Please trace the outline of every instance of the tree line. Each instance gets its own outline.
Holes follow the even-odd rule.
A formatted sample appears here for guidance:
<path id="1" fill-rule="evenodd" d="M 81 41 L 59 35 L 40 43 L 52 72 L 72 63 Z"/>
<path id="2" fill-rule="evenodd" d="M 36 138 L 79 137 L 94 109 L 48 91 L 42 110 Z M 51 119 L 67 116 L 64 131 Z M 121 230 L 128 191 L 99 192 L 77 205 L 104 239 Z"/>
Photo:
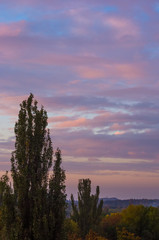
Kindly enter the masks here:
<path id="1" fill-rule="evenodd" d="M 39 110 L 38 103 L 34 98 L 32 93 L 30 96 L 20 104 L 20 109 L 17 121 L 14 128 L 15 136 L 15 149 L 12 153 L 11 160 L 11 169 L 12 183 L 7 173 L 0 178 L 0 239 L 5 240 L 99 240 L 159 240 L 159 209 L 151 207 L 147 208 L 143 206 L 131 206 L 119 213 L 106 214 L 103 209 L 103 201 L 99 199 L 100 189 L 97 185 L 95 195 L 91 194 L 91 179 L 80 179 L 78 185 L 78 201 L 76 202 L 71 194 L 71 201 L 72 209 L 70 217 L 66 217 L 67 202 L 66 197 L 65 172 L 61 166 L 62 162 L 61 150 L 58 148 L 54 153 L 53 149 L 49 129 L 47 129 L 48 121 L 47 113 L 42 106 Z"/>

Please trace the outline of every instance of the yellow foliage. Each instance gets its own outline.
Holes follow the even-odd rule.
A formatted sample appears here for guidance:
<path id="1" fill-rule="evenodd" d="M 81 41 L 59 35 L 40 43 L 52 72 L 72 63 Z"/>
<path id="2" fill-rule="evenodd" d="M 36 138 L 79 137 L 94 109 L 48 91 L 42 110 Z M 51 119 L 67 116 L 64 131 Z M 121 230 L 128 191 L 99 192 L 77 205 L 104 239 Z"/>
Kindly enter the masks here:
<path id="1" fill-rule="evenodd" d="M 73 233 L 74 235 L 74 233 L 78 234 L 79 232 L 78 224 L 71 219 L 67 218 L 69 219 L 66 219 L 64 224 L 65 228 L 65 231 L 68 233 Z"/>
<path id="2" fill-rule="evenodd" d="M 91 230 L 90 231 L 87 235 L 85 240 L 107 240 L 107 239 L 101 236 L 100 236 L 96 233 Z"/>
<path id="3" fill-rule="evenodd" d="M 128 232 L 124 227 L 122 230 L 117 232 L 117 240 L 141 240 L 141 238 L 137 236 L 134 235 L 136 234 Z"/>
<path id="4" fill-rule="evenodd" d="M 104 228 L 104 226 L 107 227 L 112 226 L 110 227 L 114 226 L 115 227 L 120 223 L 121 219 L 121 213 L 111 213 L 111 215 L 107 215 L 102 219 L 101 224 Z"/>
<path id="5" fill-rule="evenodd" d="M 68 240 L 81 240 L 83 239 L 79 238 L 79 229 L 77 223 L 73 221 L 74 220 L 68 218 L 68 219 L 65 220 L 64 226 L 67 237 Z"/>

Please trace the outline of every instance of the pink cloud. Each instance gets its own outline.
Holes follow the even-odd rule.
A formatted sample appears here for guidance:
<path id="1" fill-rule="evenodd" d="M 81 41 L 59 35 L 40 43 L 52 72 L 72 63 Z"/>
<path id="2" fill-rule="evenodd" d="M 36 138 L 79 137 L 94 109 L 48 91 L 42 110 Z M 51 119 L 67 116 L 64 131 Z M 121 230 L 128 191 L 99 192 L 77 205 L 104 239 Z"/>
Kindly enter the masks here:
<path id="1" fill-rule="evenodd" d="M 120 74 L 118 75 L 126 79 L 132 79 L 141 78 L 139 77 L 143 78 L 145 74 L 145 72 L 142 66 L 142 64 L 137 65 L 136 63 L 134 64 L 117 64 L 116 67 L 117 74 L 118 73 Z"/>
<path id="2" fill-rule="evenodd" d="M 80 77 L 88 79 L 96 79 L 105 77 L 106 75 L 105 71 L 102 69 L 97 69 L 86 67 L 78 67 L 77 70 L 78 74 L 79 72 Z"/>
<path id="3" fill-rule="evenodd" d="M 119 125 L 121 124 L 115 123 L 111 125 L 113 126 L 110 127 L 110 130 L 114 130 L 112 131 L 117 130 L 123 130 L 123 126 Z M 118 121 L 118 120 L 117 119 L 117 121 Z"/>
<path id="4" fill-rule="evenodd" d="M 66 121 L 61 123 L 55 124 L 55 127 L 60 128 L 66 128 L 79 127 L 83 126 L 86 122 L 86 119 L 84 118 L 78 118 L 80 119 L 76 119 L 71 121 Z"/>
<path id="5" fill-rule="evenodd" d="M 129 87 L 109 89 L 105 89 L 99 93 L 101 94 L 99 95 L 103 95 L 104 94 L 109 97 L 121 99 L 121 98 L 125 98 L 130 101 L 134 100 L 137 101 L 142 101 L 144 99 L 151 99 L 154 95 L 156 99 L 159 95 L 159 90 L 156 83 L 156 87 L 152 86 L 144 86 L 140 85 L 135 87 Z"/>
<path id="6" fill-rule="evenodd" d="M 46 53 L 43 55 L 38 56 L 38 58 L 34 58 L 32 57 L 26 61 L 26 62 L 38 64 L 45 65 L 49 65 L 72 66 L 81 66 L 86 64 L 90 65 L 92 64 L 94 65 L 98 63 L 99 64 L 103 62 L 103 61 L 104 60 L 99 57 L 90 55 L 76 54 L 62 54 L 58 53 L 51 52 L 53 53 Z"/>
<path id="7" fill-rule="evenodd" d="M 20 29 L 19 28 L 15 29 L 12 28 L 12 26 L 4 25 L 5 24 L 0 24 L 0 36 L 7 36 L 5 35 L 10 36 L 15 36 L 19 35 L 20 31 Z"/>
<path id="8" fill-rule="evenodd" d="M 28 96 L 25 95 L 21 96 L 8 96 L 8 94 L 1 93 L 0 96 L 0 110 L 1 114 L 5 115 L 9 115 L 16 116 L 18 115 L 19 108 L 19 104 L 24 100 L 27 99 Z"/>
<path id="9" fill-rule="evenodd" d="M 53 116 L 55 117 L 51 117 L 47 120 L 51 123 L 51 122 L 55 123 L 53 122 L 57 123 L 55 122 L 61 122 L 69 120 L 68 119 L 68 117 L 64 116 Z"/>
<path id="10" fill-rule="evenodd" d="M 138 27 L 133 23 L 135 22 L 132 22 L 132 20 L 125 18 L 119 17 L 115 17 L 115 16 L 113 17 L 109 17 L 105 19 L 105 24 L 108 25 L 113 28 L 116 32 L 117 37 L 120 37 L 118 38 L 125 36 L 139 36 L 139 31 Z"/>
<path id="11" fill-rule="evenodd" d="M 96 68 L 83 66 L 81 67 L 77 67 L 76 70 L 80 77 L 87 79 L 93 79 L 106 78 L 110 78 L 115 79 L 112 81 L 118 81 L 119 77 L 121 79 L 127 80 L 125 81 L 140 79 L 146 76 L 146 71 L 142 63 L 131 63 L 115 64 L 117 63 L 108 64 L 103 62 L 98 69 L 97 66 Z M 96 66 L 99 64 L 97 62 L 97 64 Z M 99 85 L 100 87 L 100 83 L 99 81 Z"/>
<path id="12" fill-rule="evenodd" d="M 24 33 L 25 25 L 26 27 L 26 22 L 24 21 L 18 21 L 20 22 L 8 23 L 9 24 L 0 23 L 0 37 L 11 36 L 9 37 L 14 37 L 20 35 L 23 31 Z"/>

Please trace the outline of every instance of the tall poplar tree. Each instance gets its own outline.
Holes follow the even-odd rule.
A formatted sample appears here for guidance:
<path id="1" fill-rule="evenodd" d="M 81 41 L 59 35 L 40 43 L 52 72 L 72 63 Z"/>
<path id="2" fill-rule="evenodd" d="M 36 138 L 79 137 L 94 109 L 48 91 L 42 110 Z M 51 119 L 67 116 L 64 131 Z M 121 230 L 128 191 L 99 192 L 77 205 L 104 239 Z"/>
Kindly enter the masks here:
<path id="1" fill-rule="evenodd" d="M 72 211 L 72 219 L 77 222 L 80 230 L 82 239 L 85 239 L 85 237 L 89 231 L 90 229 L 94 229 L 95 227 L 99 222 L 102 211 L 103 202 L 101 199 L 99 202 L 99 186 L 96 187 L 96 193 L 95 195 L 91 195 L 91 180 L 89 179 L 81 179 L 80 181 L 79 179 L 78 190 L 78 207 L 75 203 L 73 195 L 71 195 Z"/>
<path id="2" fill-rule="evenodd" d="M 13 188 L 9 182 L 9 178 L 7 174 L 1 177 L 0 182 L 0 211 L 1 215 L 0 224 L 0 239 L 9 240 L 45 240 L 60 240 L 64 239 L 63 230 L 65 215 L 66 204 L 65 181 L 65 172 L 61 167 L 62 160 L 61 156 L 61 152 L 58 148 L 55 154 L 55 159 L 51 177 L 49 177 L 51 168 L 53 164 L 52 158 L 53 156 L 53 149 L 49 131 L 47 128 L 47 113 L 42 106 L 39 110 L 35 99 L 32 93 L 27 99 L 20 104 L 20 109 L 17 121 L 14 128 L 15 134 L 15 151 L 12 152 L 11 163 L 11 173 L 13 180 Z"/>
<path id="3" fill-rule="evenodd" d="M 48 176 L 48 172 L 52 165 L 52 158 L 53 150 L 49 130 L 46 129 L 47 125 L 47 113 L 42 106 L 40 110 L 38 110 L 36 99 L 34 102 L 34 96 L 30 94 L 29 98 L 20 104 L 19 118 L 15 125 L 15 135 L 16 139 L 15 144 L 15 150 L 12 154 L 11 163 L 11 171 L 13 179 L 14 194 L 15 194 L 17 200 L 18 218 L 19 220 L 18 239 L 39 239 L 43 239 L 47 234 L 46 220 L 47 218 L 46 206 L 47 194 Z"/>

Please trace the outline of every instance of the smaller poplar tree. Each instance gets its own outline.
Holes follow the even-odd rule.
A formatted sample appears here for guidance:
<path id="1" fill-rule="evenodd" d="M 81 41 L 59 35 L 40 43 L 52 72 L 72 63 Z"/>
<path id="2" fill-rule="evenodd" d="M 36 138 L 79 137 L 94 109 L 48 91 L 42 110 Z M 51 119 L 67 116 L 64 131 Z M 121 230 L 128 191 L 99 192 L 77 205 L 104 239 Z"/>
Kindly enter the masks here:
<path id="1" fill-rule="evenodd" d="M 64 223 L 66 212 L 66 193 L 65 178 L 66 180 L 65 171 L 62 169 L 61 164 L 62 163 L 61 152 L 59 148 L 58 148 L 55 154 L 56 158 L 54 162 L 53 173 L 49 181 L 49 212 L 48 216 L 50 217 L 50 224 L 53 224 L 54 228 L 53 226 L 51 233 L 51 238 L 49 239 L 56 240 L 64 239 Z"/>
<path id="2" fill-rule="evenodd" d="M 16 216 L 15 211 L 16 213 L 15 208 L 16 204 L 15 199 L 13 192 L 13 190 L 10 185 L 8 174 L 8 172 L 6 172 L 6 174 L 1 177 L 0 180 L 0 239 L 8 240 L 9 239 L 11 240 L 16 239 L 16 230 L 17 232 L 15 221 Z"/>
<path id="3" fill-rule="evenodd" d="M 76 222 L 77 222 L 79 227 L 82 239 L 84 239 L 90 230 L 91 229 L 95 229 L 99 222 L 102 211 L 103 204 L 103 200 L 99 200 L 99 195 L 100 191 L 99 190 L 99 186 L 96 187 L 96 193 L 95 195 L 91 195 L 91 180 L 89 179 L 81 179 L 80 181 L 79 179 L 78 190 L 78 205 L 76 205 L 74 199 L 73 195 L 71 195 L 72 213 L 71 218 Z"/>

